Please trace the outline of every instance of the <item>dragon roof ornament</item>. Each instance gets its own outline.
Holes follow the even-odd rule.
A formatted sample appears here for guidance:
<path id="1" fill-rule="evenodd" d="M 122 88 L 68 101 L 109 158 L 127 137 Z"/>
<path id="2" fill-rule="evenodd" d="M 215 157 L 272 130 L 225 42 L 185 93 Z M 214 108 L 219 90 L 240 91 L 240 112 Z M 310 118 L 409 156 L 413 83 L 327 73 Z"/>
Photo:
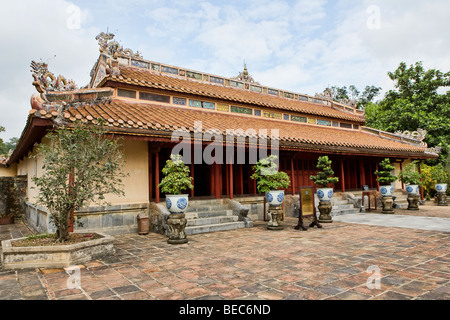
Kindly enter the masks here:
<path id="1" fill-rule="evenodd" d="M 419 141 L 422 143 L 420 145 L 425 148 L 429 147 L 428 146 L 427 143 L 423 141 L 425 139 L 427 132 L 426 130 L 418 128 L 417 130 L 412 132 L 407 130 L 407 131 L 402 132 L 400 131 L 395 132 L 396 135 L 410 139 L 417 140 L 415 141 Z"/>
<path id="2" fill-rule="evenodd" d="M 60 75 L 57 77 L 52 73 L 48 69 L 48 64 L 44 62 L 38 62 L 32 61 L 30 67 L 32 68 L 31 72 L 34 79 L 33 84 L 38 92 L 42 94 L 51 91 L 70 91 L 76 89 L 76 83 L 72 80 L 66 80 L 66 78 Z"/>
<path id="3" fill-rule="evenodd" d="M 115 58 L 119 55 L 124 55 L 129 56 L 135 58 L 141 59 L 143 58 L 140 52 L 138 50 L 135 54 L 131 49 L 126 48 L 125 50 L 117 41 L 114 41 L 115 35 L 108 32 L 106 33 L 102 32 L 94 38 L 98 41 L 99 45 L 99 51 L 107 55 Z"/>

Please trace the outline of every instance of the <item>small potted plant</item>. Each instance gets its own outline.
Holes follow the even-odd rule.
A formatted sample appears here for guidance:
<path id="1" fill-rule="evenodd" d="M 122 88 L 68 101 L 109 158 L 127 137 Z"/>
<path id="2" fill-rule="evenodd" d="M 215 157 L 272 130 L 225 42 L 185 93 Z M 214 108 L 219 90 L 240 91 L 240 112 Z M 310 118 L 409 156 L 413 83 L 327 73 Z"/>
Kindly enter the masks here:
<path id="1" fill-rule="evenodd" d="M 317 175 L 310 176 L 310 180 L 311 180 L 319 187 L 317 190 L 317 195 L 319 199 L 319 210 L 320 214 L 319 218 L 319 222 L 324 223 L 332 223 L 331 213 L 332 207 L 331 203 L 331 199 L 333 195 L 333 189 L 328 187 L 331 184 L 337 183 L 340 179 L 337 177 L 333 177 L 334 173 L 331 167 L 332 161 L 326 156 L 322 156 L 318 158 L 317 168 L 318 170 Z"/>
<path id="2" fill-rule="evenodd" d="M 316 176 L 310 176 L 310 180 L 312 180 L 319 188 L 317 190 L 317 194 L 320 201 L 326 201 L 330 202 L 333 195 L 333 189 L 328 187 L 330 184 L 334 184 L 339 181 L 339 177 L 333 177 L 334 173 L 331 167 L 332 162 L 327 156 L 323 156 L 318 158 L 318 162 L 316 168 L 319 170 Z"/>
<path id="3" fill-rule="evenodd" d="M 448 206 L 446 196 L 447 188 L 448 186 L 446 182 L 447 182 L 449 178 L 449 174 L 444 168 L 442 164 L 439 164 L 432 168 L 431 173 L 432 180 L 435 181 L 435 188 L 437 192 L 436 197 L 438 201 L 438 205 L 441 206 Z"/>
<path id="4" fill-rule="evenodd" d="M 383 161 L 379 163 L 380 169 L 380 170 L 374 172 L 374 173 L 377 177 L 377 181 L 381 184 L 380 189 L 380 191 L 383 197 L 392 197 L 394 189 L 394 188 L 391 184 L 397 180 L 397 177 L 392 174 L 391 171 L 396 169 L 395 168 L 394 166 L 390 164 L 390 160 L 391 159 L 387 158 L 383 160 Z"/>
<path id="5" fill-rule="evenodd" d="M 417 166 L 417 161 L 413 161 L 405 166 L 404 169 L 399 172 L 398 179 L 405 184 L 407 184 L 406 189 L 408 193 L 408 210 L 418 210 L 419 192 L 419 188 L 422 184 L 422 174 L 415 170 Z"/>
<path id="6" fill-rule="evenodd" d="M 162 180 L 158 186 L 162 192 L 166 193 L 166 205 L 169 211 L 174 214 L 184 213 L 188 206 L 188 194 L 182 194 L 183 191 L 189 189 L 193 189 L 193 178 L 189 176 L 190 172 L 189 168 L 182 160 L 181 155 L 174 155 L 172 154 L 166 164 L 162 171 L 165 177 Z"/>
<path id="7" fill-rule="evenodd" d="M 397 177 L 390 172 L 396 168 L 390 164 L 390 159 L 386 157 L 386 159 L 379 163 L 380 169 L 374 172 L 377 177 L 377 181 L 382 184 L 380 187 L 380 192 L 382 195 L 382 203 L 383 209 L 382 213 L 389 214 L 394 213 L 393 208 L 393 201 L 392 196 L 394 191 L 394 187 L 391 184 L 397 180 Z"/>
<path id="8" fill-rule="evenodd" d="M 284 197 L 284 190 L 280 189 L 287 189 L 290 184 L 290 180 L 288 175 L 284 172 L 278 170 L 278 166 L 275 161 L 276 161 L 278 157 L 274 155 L 272 155 L 267 158 L 259 160 L 253 168 L 255 173 L 250 177 L 257 181 L 257 188 L 260 193 L 265 193 L 267 202 L 273 206 L 279 206 L 283 203 Z"/>
<path id="9" fill-rule="evenodd" d="M 3 225 L 14 224 L 14 214 L 4 214 L 0 213 L 0 225 Z"/>

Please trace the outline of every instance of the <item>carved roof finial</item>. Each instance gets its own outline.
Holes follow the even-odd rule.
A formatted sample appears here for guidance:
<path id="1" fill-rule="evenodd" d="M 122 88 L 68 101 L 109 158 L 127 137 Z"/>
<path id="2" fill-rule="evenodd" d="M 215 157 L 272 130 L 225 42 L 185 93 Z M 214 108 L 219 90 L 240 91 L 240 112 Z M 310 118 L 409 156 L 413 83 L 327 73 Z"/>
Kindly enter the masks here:
<path id="1" fill-rule="evenodd" d="M 255 81 L 251 75 L 249 73 L 247 69 L 245 61 L 244 62 L 244 69 L 242 72 L 241 71 L 237 77 L 232 78 L 233 80 L 237 80 L 249 83 L 258 84 L 259 86 L 259 83 Z"/>

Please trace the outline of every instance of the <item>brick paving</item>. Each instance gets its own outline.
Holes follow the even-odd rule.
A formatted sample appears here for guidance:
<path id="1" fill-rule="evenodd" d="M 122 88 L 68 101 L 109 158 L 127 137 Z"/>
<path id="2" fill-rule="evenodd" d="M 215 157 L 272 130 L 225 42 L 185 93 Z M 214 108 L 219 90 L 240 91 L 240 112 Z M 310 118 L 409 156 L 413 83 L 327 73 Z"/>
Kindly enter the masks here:
<path id="1" fill-rule="evenodd" d="M 81 289 L 71 289 L 67 286 L 69 275 L 62 269 L 39 269 L 12 271 L 0 271 L 0 299 L 101 300 L 130 300 L 219 299 L 284 300 L 318 299 L 357 300 L 450 299 L 450 232 L 445 232 L 353 224 L 337 222 L 304 232 L 293 229 L 297 219 L 287 218 L 283 231 L 270 231 L 266 229 L 266 223 L 257 221 L 254 228 L 188 236 L 189 243 L 175 246 L 167 244 L 165 236 L 155 234 L 146 235 L 130 234 L 116 236 L 114 255 L 90 262 L 81 266 Z M 2 240 L 30 233 L 22 223 L 11 226 L 0 226 L 0 236 Z M 366 272 L 370 266 L 376 266 L 380 273 L 380 288 L 369 289 L 367 284 L 369 277 L 376 274 Z M 450 213 L 450 207 L 432 208 L 425 206 L 420 207 L 444 215 Z"/>

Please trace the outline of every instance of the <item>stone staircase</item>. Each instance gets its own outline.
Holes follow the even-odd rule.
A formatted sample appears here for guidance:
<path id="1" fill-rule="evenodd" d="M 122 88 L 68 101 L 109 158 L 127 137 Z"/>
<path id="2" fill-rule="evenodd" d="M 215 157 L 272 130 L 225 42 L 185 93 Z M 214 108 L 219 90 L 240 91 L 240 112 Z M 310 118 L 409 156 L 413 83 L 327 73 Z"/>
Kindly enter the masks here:
<path id="1" fill-rule="evenodd" d="M 209 199 L 207 200 L 194 200 L 189 202 L 189 205 L 185 215 L 187 222 L 185 230 L 186 235 L 192 235 L 213 232 L 245 228 L 245 222 L 237 220 L 240 218 L 236 215 L 233 215 L 233 210 L 230 209 L 223 199 Z"/>

